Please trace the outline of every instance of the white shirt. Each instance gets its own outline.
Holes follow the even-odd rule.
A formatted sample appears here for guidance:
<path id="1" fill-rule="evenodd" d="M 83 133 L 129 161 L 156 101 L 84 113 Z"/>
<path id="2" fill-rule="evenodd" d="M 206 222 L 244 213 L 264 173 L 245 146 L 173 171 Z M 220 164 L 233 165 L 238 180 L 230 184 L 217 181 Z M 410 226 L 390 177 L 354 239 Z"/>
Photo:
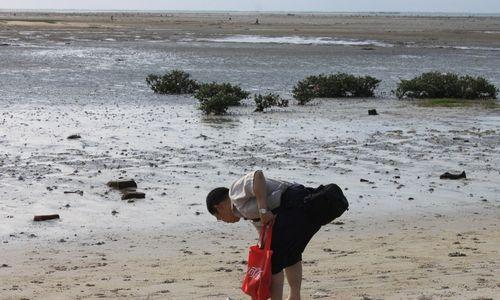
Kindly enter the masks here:
<path id="1" fill-rule="evenodd" d="M 254 184 L 253 185 L 255 171 L 252 172 L 247 174 L 234 182 L 229 189 L 229 197 L 231 201 L 235 215 L 248 219 L 257 219 L 261 217 L 258 210 L 257 201 L 253 190 Z M 280 206 L 281 198 L 282 193 L 292 184 L 284 181 L 265 178 L 267 190 L 267 205 L 269 210 L 272 210 Z"/>

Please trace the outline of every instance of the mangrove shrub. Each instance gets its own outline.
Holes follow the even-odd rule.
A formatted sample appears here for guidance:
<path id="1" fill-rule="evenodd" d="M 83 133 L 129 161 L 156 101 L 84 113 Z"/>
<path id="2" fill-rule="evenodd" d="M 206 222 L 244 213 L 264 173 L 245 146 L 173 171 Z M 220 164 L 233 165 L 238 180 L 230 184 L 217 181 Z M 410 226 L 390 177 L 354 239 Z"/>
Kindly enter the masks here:
<path id="1" fill-rule="evenodd" d="M 356 97 L 374 97 L 374 91 L 381 81 L 371 76 L 356 76 L 344 73 L 338 73 L 336 74 L 326 75 L 322 74 L 315 76 L 310 76 L 301 81 L 299 81 L 293 90 L 293 97 L 298 100 L 300 106 L 308 102 L 314 98 L 333 98 Z"/>
<path id="2" fill-rule="evenodd" d="M 231 95 L 222 93 L 218 93 L 207 99 L 199 102 L 199 109 L 203 111 L 203 113 L 207 115 L 212 114 L 217 115 L 221 115 L 226 113 L 229 106 L 233 106 L 234 102 L 234 97 Z"/>
<path id="3" fill-rule="evenodd" d="M 232 101 L 230 106 L 238 106 L 242 100 L 248 97 L 250 93 L 246 92 L 236 85 L 232 85 L 229 83 L 219 83 L 213 82 L 200 85 L 199 89 L 196 92 L 194 96 L 196 98 L 201 102 L 208 100 L 214 96 L 220 93 L 231 97 Z"/>
<path id="4" fill-rule="evenodd" d="M 254 96 L 254 101 L 256 105 L 255 113 L 256 112 L 262 112 L 267 108 L 274 106 L 283 107 L 287 107 L 288 105 L 288 100 L 282 99 L 279 95 L 272 93 L 271 93 L 264 95 L 258 94 Z"/>
<path id="5" fill-rule="evenodd" d="M 229 106 L 238 106 L 242 100 L 248 97 L 249 93 L 243 90 L 239 86 L 226 83 L 217 83 L 213 82 L 200 85 L 199 89 L 195 93 L 194 97 L 199 100 L 200 104 L 199 108 L 206 114 L 224 114 Z"/>
<path id="6" fill-rule="evenodd" d="M 486 79 L 482 77 L 465 76 L 461 76 L 451 73 L 428 72 L 409 80 L 401 80 L 395 92 L 396 96 L 400 99 L 407 98 L 422 98 L 433 99 L 442 98 L 465 99 L 496 99 L 498 89 Z"/>
<path id="7" fill-rule="evenodd" d="M 159 75 L 151 74 L 147 76 L 146 81 L 148 85 L 155 93 L 164 94 L 190 94 L 195 92 L 199 88 L 199 84 L 195 80 L 191 79 L 189 74 L 181 70 L 173 70 L 163 75 Z"/>

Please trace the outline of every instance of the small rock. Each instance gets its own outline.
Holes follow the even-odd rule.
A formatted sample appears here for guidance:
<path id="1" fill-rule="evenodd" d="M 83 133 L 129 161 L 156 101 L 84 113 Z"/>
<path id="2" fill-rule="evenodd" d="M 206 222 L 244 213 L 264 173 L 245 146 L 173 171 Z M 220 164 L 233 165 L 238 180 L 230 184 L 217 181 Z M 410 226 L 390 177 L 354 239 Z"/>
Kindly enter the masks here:
<path id="1" fill-rule="evenodd" d="M 133 192 L 127 192 L 123 194 L 121 198 L 122 200 L 137 199 L 144 199 L 145 197 L 145 193 L 141 192 L 137 192 L 135 191 Z"/>
<path id="2" fill-rule="evenodd" d="M 81 136 L 77 134 L 73 134 L 69 136 L 68 135 L 67 139 L 80 139 L 81 137 Z"/>
<path id="3" fill-rule="evenodd" d="M 449 179 L 453 180 L 464 179 L 466 178 L 466 174 L 464 170 L 462 173 L 458 174 L 454 174 L 447 172 L 446 172 L 440 176 L 440 179 Z"/>
<path id="4" fill-rule="evenodd" d="M 109 181 L 107 184 L 108 187 L 121 190 L 121 189 L 130 188 L 137 188 L 137 184 L 132 178 L 131 180 L 127 180 Z"/>
<path id="5" fill-rule="evenodd" d="M 341 221 L 333 221 L 335 222 L 331 222 L 330 224 L 337 225 L 344 225 L 345 223 Z"/>
<path id="6" fill-rule="evenodd" d="M 376 109 L 371 109 L 369 110 L 368 111 L 368 115 L 378 115 L 378 111 L 377 113 Z"/>
<path id="7" fill-rule="evenodd" d="M 450 257 L 465 257 L 466 255 L 466 254 L 459 252 L 452 252 L 447 255 Z"/>

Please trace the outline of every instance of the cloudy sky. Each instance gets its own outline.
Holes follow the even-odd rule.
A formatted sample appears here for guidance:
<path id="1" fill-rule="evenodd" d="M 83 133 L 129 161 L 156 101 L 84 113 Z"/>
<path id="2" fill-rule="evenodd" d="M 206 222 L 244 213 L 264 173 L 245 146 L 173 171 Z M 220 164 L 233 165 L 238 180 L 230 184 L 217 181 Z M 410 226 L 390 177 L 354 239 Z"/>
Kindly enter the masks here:
<path id="1" fill-rule="evenodd" d="M 0 9 L 73 9 L 96 10 L 219 10 L 258 11 L 328 11 L 332 12 L 373 11 L 433 12 L 478 13 L 500 13 L 500 0 L 247 0 L 243 1 L 233 0 L 143 0 L 138 1 L 126 0 L 8 0 L 0 0 Z"/>

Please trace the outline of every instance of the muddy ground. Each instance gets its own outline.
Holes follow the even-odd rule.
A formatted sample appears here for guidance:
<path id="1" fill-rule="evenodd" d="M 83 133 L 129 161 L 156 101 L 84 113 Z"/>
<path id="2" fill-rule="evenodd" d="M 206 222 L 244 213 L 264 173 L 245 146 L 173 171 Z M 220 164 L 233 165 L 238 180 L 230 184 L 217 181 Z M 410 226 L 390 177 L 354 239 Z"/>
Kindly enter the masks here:
<path id="1" fill-rule="evenodd" d="M 375 40 L 392 45 L 373 46 L 211 42 L 197 39 L 214 35 L 185 25 L 191 15 L 177 23 L 175 39 L 160 35 L 171 27 L 154 22 L 153 34 L 144 34 L 147 28 L 132 22 L 115 27 L 96 27 L 87 19 L 82 28 L 21 20 L 0 22 L 0 92 L 0 235 L 2 256 L 0 260 L 0 299 L 128 298 L 133 299 L 243 299 L 239 286 L 248 247 L 257 237 L 251 225 L 242 222 L 231 227 L 217 222 L 205 212 L 204 197 L 213 186 L 227 185 L 249 170 L 262 169 L 265 175 L 313 186 L 334 181 L 343 187 L 352 207 L 339 223 L 326 226 L 311 243 L 304 256 L 304 299 L 496 299 L 500 286 L 498 258 L 500 186 L 500 110 L 480 108 L 423 108 L 409 101 L 397 101 L 391 92 L 400 78 L 408 78 L 425 71 L 439 70 L 485 76 L 500 87 L 500 52 L 495 40 L 477 38 L 471 31 L 497 32 L 497 18 L 480 19 L 459 33 L 455 41 L 443 40 L 447 47 L 435 47 L 438 42 L 425 43 L 427 32 L 417 38 L 418 46 L 396 43 L 397 38 L 381 38 L 366 28 L 363 36 L 356 34 L 360 22 L 338 38 L 345 40 Z M 145 85 L 146 74 L 182 68 L 201 81 L 230 81 L 254 93 L 273 91 L 289 99 L 292 86 L 306 75 L 340 71 L 373 75 L 383 80 L 375 99 L 317 100 L 308 105 L 274 109 L 265 113 L 254 113 L 251 99 L 222 117 L 202 117 L 192 96 L 155 96 Z M 107 181 L 123 177 L 135 179 L 147 198 L 133 202 L 120 201 L 120 194 L 105 187 Z M 61 220 L 38 223 L 32 221 L 34 214 L 59 213 Z M 441 180 L 438 176 L 447 171 L 467 173 L 467 179 L 457 181 Z M 316 37 L 337 36 L 336 31 L 321 23 L 325 31 Z M 391 29 L 393 18 L 373 19 Z M 368 116 L 367 110 L 376 108 L 380 115 Z M 202 23 L 212 30 L 211 16 Z M 82 139 L 68 140 L 70 134 L 79 134 Z M 279 29 L 280 15 L 272 25 Z M 67 195 L 64 191 L 83 191 Z"/>

